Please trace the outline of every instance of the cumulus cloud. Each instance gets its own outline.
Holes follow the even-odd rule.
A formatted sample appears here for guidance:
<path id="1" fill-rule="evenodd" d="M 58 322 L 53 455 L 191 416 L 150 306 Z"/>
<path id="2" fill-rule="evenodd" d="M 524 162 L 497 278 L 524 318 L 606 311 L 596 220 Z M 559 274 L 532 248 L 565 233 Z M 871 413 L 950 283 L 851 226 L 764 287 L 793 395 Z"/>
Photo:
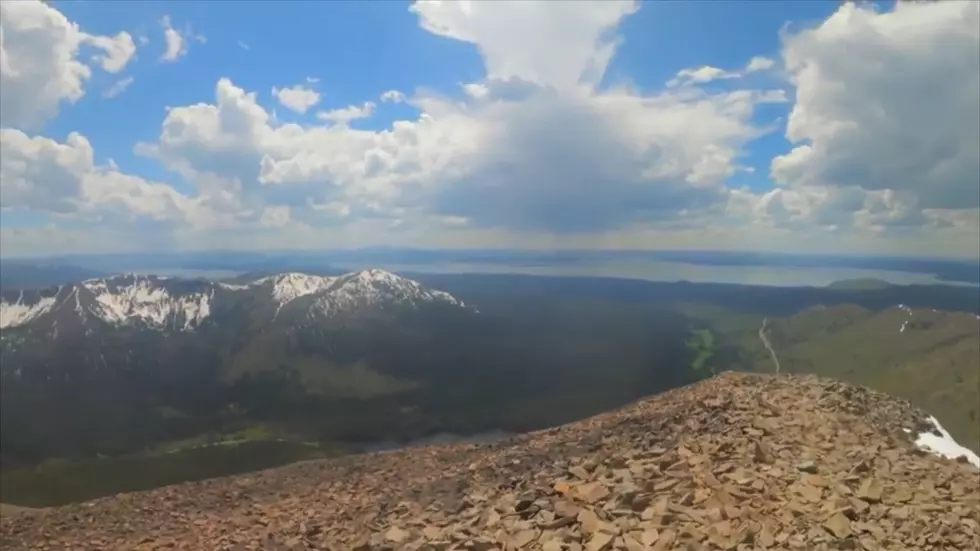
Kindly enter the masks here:
<path id="1" fill-rule="evenodd" d="M 283 88 L 273 87 L 271 92 L 278 100 L 281 105 L 297 113 L 302 114 L 320 102 L 321 98 L 320 94 L 311 88 L 303 85 L 293 85 L 295 86 Z"/>
<path id="2" fill-rule="evenodd" d="M 165 48 L 159 59 L 163 62 L 173 63 L 188 53 L 189 47 L 191 41 L 196 41 L 200 43 L 206 43 L 206 37 L 193 31 L 190 25 L 186 25 L 182 30 L 174 29 L 169 15 L 164 15 L 161 19 L 160 23 L 163 30 L 164 38 Z"/>
<path id="3" fill-rule="evenodd" d="M 142 178 L 121 172 L 113 165 L 101 166 L 94 163 L 94 153 L 89 140 L 77 132 L 70 133 L 64 143 L 40 136 L 30 136 L 19 130 L 11 129 L 0 129 L 0 155 L 3 159 L 0 169 L 0 209 L 27 209 L 39 212 L 86 217 L 91 220 L 101 220 L 107 217 L 115 217 L 120 221 L 140 219 L 208 225 L 211 221 L 211 214 L 204 211 L 195 200 L 182 195 L 166 184 L 146 181 Z"/>
<path id="4" fill-rule="evenodd" d="M 374 113 L 375 105 L 373 102 L 366 102 L 359 106 L 353 105 L 343 108 L 335 109 L 327 111 L 318 112 L 316 116 L 320 120 L 330 122 L 336 124 L 349 124 L 351 121 L 370 117 Z"/>
<path id="5" fill-rule="evenodd" d="M 384 103 L 402 103 L 406 101 L 406 97 L 405 94 L 397 90 L 387 90 L 380 96 L 380 100 Z"/>
<path id="6" fill-rule="evenodd" d="M 84 41 L 100 50 L 93 58 L 106 72 L 117 73 L 124 68 L 135 53 L 137 47 L 130 34 L 124 31 L 112 37 L 107 36 L 87 35 Z"/>
<path id="7" fill-rule="evenodd" d="M 768 70 L 775 66 L 775 60 L 762 56 L 757 56 L 750 59 L 742 70 L 730 71 L 711 66 L 702 66 L 695 68 L 686 68 L 681 70 L 667 83 L 667 87 L 673 87 L 703 84 L 719 80 L 739 79 L 749 74 Z"/>
<path id="8" fill-rule="evenodd" d="M 639 2 L 615 0 L 596 2 L 582 2 L 574 0 L 556 0 L 540 2 L 445 2 L 433 0 L 415 2 L 410 9 L 418 15 L 421 27 L 434 34 L 476 45 L 484 60 L 487 78 L 505 81 L 514 78 L 542 85 L 565 88 L 583 83 L 594 86 L 598 83 L 619 42 L 608 33 L 624 18 L 639 9 Z"/>
<path id="9" fill-rule="evenodd" d="M 773 59 L 761 56 L 752 57 L 745 68 L 745 73 L 750 73 L 768 70 L 775 66 L 775 62 Z"/>
<path id="10" fill-rule="evenodd" d="M 112 37 L 86 33 L 52 6 L 35 0 L 0 3 L 0 125 L 17 127 L 34 127 L 55 116 L 62 102 L 74 103 L 84 95 L 86 83 L 92 74 L 92 66 L 81 57 L 83 47 L 92 52 L 91 63 L 110 73 L 117 73 L 127 65 L 135 53 L 135 45 L 129 32 L 120 32 Z"/>
<path id="11" fill-rule="evenodd" d="M 893 11 L 880 13 L 869 6 L 861 7 L 848 2 L 819 26 L 785 37 L 783 60 L 795 89 L 796 101 L 789 117 L 786 135 L 796 148 L 771 160 L 772 179 L 790 193 L 811 194 L 820 189 L 829 198 L 841 193 L 870 193 L 863 201 L 849 201 L 843 208 L 882 223 L 915 223 L 934 218 L 922 213 L 928 209 L 975 209 L 980 207 L 980 4 L 973 2 L 942 2 L 934 3 L 898 3 Z"/>
<path id="12" fill-rule="evenodd" d="M 2 209 L 28 209 L 70 219 L 143 220 L 159 224 L 181 244 L 262 246 L 432 242 L 475 246 L 503 241 L 525 245 L 642 246 L 666 242 L 702 247 L 745 238 L 764 246 L 823 236 L 880 248 L 889 236 L 902 235 L 902 243 L 925 243 L 928 236 L 942 236 L 944 247 L 980 247 L 980 8 L 969 2 L 903 4 L 888 13 L 847 3 L 819 25 L 784 35 L 779 60 L 758 55 L 728 70 L 708 65 L 683 69 L 661 89 L 604 84 L 603 75 L 621 40 L 616 30 L 639 6 L 633 2 L 556 2 L 419 2 L 410 7 L 422 28 L 447 40 L 473 44 L 483 60 L 483 73 L 448 90 L 376 91 L 361 103 L 327 105 L 311 76 L 292 86 L 271 88 L 276 103 L 298 114 L 316 113 L 301 123 L 280 121 L 257 93 L 228 78 L 217 78 L 212 96 L 167 108 L 157 138 L 135 146 L 136 154 L 161 163 L 193 188 L 185 193 L 96 161 L 90 142 L 79 132 L 59 141 L 11 129 L 3 129 Z M 56 113 L 59 103 L 80 98 L 93 67 L 117 73 L 132 55 L 123 39 L 85 35 L 46 4 L 31 8 L 59 25 L 9 24 L 6 4 L 0 34 L 0 67 L 5 85 L 20 78 L 21 99 L 2 90 L 4 127 L 29 104 L 40 122 Z M 784 128 L 782 120 L 764 119 L 760 105 L 792 102 L 785 129 L 790 146 L 768 163 L 773 189 L 731 188 L 732 175 L 753 170 L 743 160 L 756 137 Z M 179 59 L 194 33 L 175 30 L 165 18 L 166 58 Z M 22 35 L 33 28 L 46 28 L 47 57 L 32 65 L 24 61 L 38 55 Z M 414 116 L 378 125 L 389 112 L 417 112 Z M 131 78 L 118 80 L 103 93 L 126 88 Z M 789 79 L 773 88 L 754 86 L 784 76 Z M 95 55 L 81 58 L 80 45 L 92 47 Z M 19 32 L 19 47 L 8 46 Z M 772 78 L 746 78 L 764 72 Z"/>
<path id="13" fill-rule="evenodd" d="M 635 224 L 677 224 L 679 215 L 724 208 L 727 191 L 723 181 L 740 168 L 737 161 L 745 145 L 764 131 L 753 123 L 754 108 L 761 103 L 785 100 L 780 91 L 740 90 L 711 94 L 695 89 L 645 94 L 627 88 L 595 89 L 617 42 L 611 31 L 636 7 L 631 3 L 546 2 L 535 4 L 503 4 L 490 10 L 473 5 L 419 3 L 413 7 L 423 27 L 446 37 L 474 43 L 483 54 L 487 77 L 464 86 L 464 98 L 425 92 L 409 97 L 395 91 L 382 94 L 382 101 L 406 101 L 422 113 L 417 119 L 398 121 L 382 131 L 354 129 L 346 123 L 373 114 L 374 103 L 318 112 L 322 125 L 279 124 L 256 100 L 256 96 L 223 78 L 216 87 L 216 103 L 170 108 L 157 143 L 140 145 L 139 152 L 154 156 L 193 181 L 205 176 L 255 208 L 288 204 L 294 217 L 310 222 L 353 217 L 385 218 L 392 221 L 423 217 L 486 228 L 491 227 L 561 233 L 597 231 Z M 542 34 L 568 51 L 539 47 Z M 320 96 L 309 94 L 307 102 L 292 106 L 302 113 Z M 514 33 L 514 20 L 540 32 Z M 275 90 L 281 102 L 287 89 Z"/>

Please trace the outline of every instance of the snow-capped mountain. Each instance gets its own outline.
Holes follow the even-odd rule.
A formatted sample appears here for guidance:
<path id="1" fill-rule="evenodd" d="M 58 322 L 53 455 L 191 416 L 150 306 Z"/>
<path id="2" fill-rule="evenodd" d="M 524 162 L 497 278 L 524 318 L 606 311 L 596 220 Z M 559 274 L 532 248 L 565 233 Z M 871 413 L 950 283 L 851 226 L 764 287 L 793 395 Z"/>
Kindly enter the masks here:
<path id="1" fill-rule="evenodd" d="M 0 296 L 0 329 L 28 326 L 47 327 L 55 331 L 60 327 L 76 327 L 90 330 L 100 325 L 119 327 L 126 326 L 160 330 L 190 331 L 198 327 L 210 314 L 216 285 L 205 281 L 128 274 L 104 278 L 98 278 L 41 290 L 7 292 Z"/>
<path id="2" fill-rule="evenodd" d="M 428 289 L 416 282 L 382 270 L 365 270 L 336 278 L 322 293 L 318 293 L 310 308 L 311 315 L 330 316 L 336 313 L 374 306 L 383 308 L 387 304 L 406 305 L 416 307 L 426 303 L 442 303 L 454 306 L 465 307 L 463 303 L 446 292 Z"/>
<path id="3" fill-rule="evenodd" d="M 259 278 L 249 282 L 235 284 L 202 280 L 128 274 L 94 279 L 42 290 L 6 292 L 0 296 L 0 330 L 23 327 L 57 332 L 73 327 L 91 331 L 99 326 L 140 328 L 161 331 L 193 331 L 225 312 L 248 310 L 251 316 L 275 321 L 284 311 L 305 320 L 331 319 L 349 313 L 397 308 L 416 309 L 424 305 L 440 305 L 467 308 L 462 302 L 448 293 L 427 288 L 417 282 L 383 270 L 371 269 L 335 276 L 323 276 L 299 273 L 283 273 Z"/>

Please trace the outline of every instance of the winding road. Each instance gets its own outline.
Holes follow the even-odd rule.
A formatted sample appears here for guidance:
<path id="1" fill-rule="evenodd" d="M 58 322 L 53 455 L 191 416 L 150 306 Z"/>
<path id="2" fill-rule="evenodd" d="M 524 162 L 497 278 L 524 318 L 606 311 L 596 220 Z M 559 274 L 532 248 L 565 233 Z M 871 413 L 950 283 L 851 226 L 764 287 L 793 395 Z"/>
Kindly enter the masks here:
<path id="1" fill-rule="evenodd" d="M 780 373 L 780 364 L 777 356 L 768 339 L 766 332 L 768 322 L 768 318 L 765 317 L 758 332 L 759 337 L 769 352 L 774 363 L 776 373 Z"/>

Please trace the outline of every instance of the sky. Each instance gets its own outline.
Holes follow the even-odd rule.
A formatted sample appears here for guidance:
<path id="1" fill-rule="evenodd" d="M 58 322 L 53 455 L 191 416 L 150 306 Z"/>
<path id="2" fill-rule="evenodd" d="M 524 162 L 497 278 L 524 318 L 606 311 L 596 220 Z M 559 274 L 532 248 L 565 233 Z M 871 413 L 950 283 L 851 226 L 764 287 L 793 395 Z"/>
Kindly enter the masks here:
<path id="1" fill-rule="evenodd" d="M 322 249 L 370 246 L 736 250 L 980 257 L 980 3 L 967 1 L 886 3 L 605 1 L 133 2 L 11 0 L 0 3 L 0 255 L 83 252 Z"/>

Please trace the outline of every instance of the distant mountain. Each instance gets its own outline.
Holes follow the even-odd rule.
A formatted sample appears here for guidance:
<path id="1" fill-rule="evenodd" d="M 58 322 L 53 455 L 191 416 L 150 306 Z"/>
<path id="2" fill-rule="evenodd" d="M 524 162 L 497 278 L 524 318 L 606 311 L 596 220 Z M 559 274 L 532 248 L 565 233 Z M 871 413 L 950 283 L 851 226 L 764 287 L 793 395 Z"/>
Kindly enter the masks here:
<path id="1" fill-rule="evenodd" d="M 66 264 L 24 260 L 1 259 L 0 264 L 0 290 L 21 289 L 35 289 L 49 287 L 106 275 L 105 271 Z"/>
<path id="2" fill-rule="evenodd" d="M 524 431 L 574 419 L 698 378 L 688 369 L 687 327 L 682 316 L 659 308 L 655 302 L 612 302 L 566 296 L 533 300 L 518 296 L 469 293 L 479 308 L 460 296 L 384 270 L 370 269 L 337 275 L 286 272 L 218 281 L 129 274 L 95 278 L 41 289 L 0 291 L 0 465 L 32 465 L 46 458 L 120 454 L 183 439 L 242 431 L 260 425 L 278 434 L 313 441 L 352 444 L 403 440 L 438 433 L 470 434 L 489 430 Z"/>
<path id="3" fill-rule="evenodd" d="M 192 331 L 204 324 L 228 324 L 237 321 L 222 316 L 236 310 L 242 301 L 247 303 L 254 314 L 264 314 L 269 322 L 282 318 L 305 322 L 334 319 L 341 316 L 356 315 L 372 309 L 387 310 L 402 308 L 418 309 L 426 305 L 442 304 L 462 308 L 464 304 L 447 293 L 428 289 L 415 282 L 381 270 L 366 270 L 335 277 L 288 273 L 267 276 L 242 284 L 131 274 L 90 279 L 49 288 L 0 292 L 0 329 L 7 329 L 4 339 L 12 339 L 20 332 L 53 337 L 75 329 L 89 334 L 98 329 L 132 328 L 159 331 Z"/>
<path id="4" fill-rule="evenodd" d="M 62 454 L 79 449 L 111 450 L 127 448 L 127 442 L 153 440 L 192 430 L 189 425 L 211 417 L 230 403 L 280 411 L 280 405 L 297 408 L 311 388 L 336 396 L 400 390 L 413 386 L 377 369 L 403 370 L 410 360 L 384 364 L 388 351 L 405 353 L 410 348 L 444 347 L 450 336 L 439 327 L 464 327 L 478 316 L 477 311 L 453 296 L 383 270 L 367 270 L 331 277 L 285 272 L 241 284 L 132 274 L 97 278 L 36 290 L 13 290 L 0 292 L 0 340 L 4 452 L 18 449 L 17 440 L 28 443 L 60 434 Z"/>

